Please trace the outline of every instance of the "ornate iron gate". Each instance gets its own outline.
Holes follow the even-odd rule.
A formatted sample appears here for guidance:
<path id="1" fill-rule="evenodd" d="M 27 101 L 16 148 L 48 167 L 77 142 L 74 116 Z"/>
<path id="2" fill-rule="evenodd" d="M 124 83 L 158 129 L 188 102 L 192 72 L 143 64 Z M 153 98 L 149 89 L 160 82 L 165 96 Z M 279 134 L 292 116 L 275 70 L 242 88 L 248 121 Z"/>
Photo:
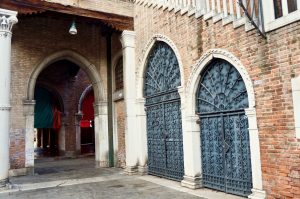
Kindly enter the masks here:
<path id="1" fill-rule="evenodd" d="M 182 180 L 184 172 L 183 157 L 182 129 L 181 122 L 181 109 L 180 97 L 177 88 L 180 84 L 180 72 L 178 62 L 173 50 L 166 44 L 162 42 L 157 42 L 148 59 L 147 70 L 145 76 L 144 95 L 146 99 L 147 130 L 148 150 L 148 173 L 150 174 L 175 180 Z"/>
<path id="2" fill-rule="evenodd" d="M 243 196 L 247 196 L 251 193 L 252 183 L 249 136 L 248 127 L 248 121 L 244 109 L 248 107 L 248 97 L 246 88 L 243 79 L 237 70 L 229 63 L 223 60 L 216 59 L 210 64 L 202 75 L 197 92 L 197 106 L 200 119 L 201 145 L 202 156 L 203 182 L 204 186 L 214 189 Z"/>

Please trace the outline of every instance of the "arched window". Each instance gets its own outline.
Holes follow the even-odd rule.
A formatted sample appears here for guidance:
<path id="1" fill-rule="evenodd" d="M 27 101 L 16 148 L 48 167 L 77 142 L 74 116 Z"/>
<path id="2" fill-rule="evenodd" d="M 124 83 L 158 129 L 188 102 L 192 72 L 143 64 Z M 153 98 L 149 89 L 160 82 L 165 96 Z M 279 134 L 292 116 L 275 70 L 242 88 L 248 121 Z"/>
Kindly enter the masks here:
<path id="1" fill-rule="evenodd" d="M 114 71 L 115 75 L 115 91 L 123 90 L 123 57 L 120 57 L 118 61 Z"/>

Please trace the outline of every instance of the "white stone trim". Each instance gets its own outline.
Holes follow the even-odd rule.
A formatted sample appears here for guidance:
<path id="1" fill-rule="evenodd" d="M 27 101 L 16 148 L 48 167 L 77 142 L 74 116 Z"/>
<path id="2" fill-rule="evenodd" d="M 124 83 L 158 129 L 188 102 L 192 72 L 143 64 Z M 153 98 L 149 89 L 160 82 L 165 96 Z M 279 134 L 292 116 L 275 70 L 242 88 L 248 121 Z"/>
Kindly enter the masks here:
<path id="1" fill-rule="evenodd" d="M 186 101 L 187 108 L 186 112 L 187 116 L 187 123 L 191 125 L 186 129 L 190 134 L 194 134 L 192 142 L 190 145 L 197 145 L 200 150 L 200 132 L 199 125 L 195 125 L 195 121 L 196 117 L 195 113 L 196 111 L 196 93 L 200 79 L 200 76 L 202 72 L 211 61 L 215 58 L 223 59 L 227 61 L 235 67 L 241 75 L 245 83 L 248 95 L 249 104 L 249 108 L 245 110 L 248 118 L 249 125 L 250 145 L 252 169 L 252 176 L 253 186 L 252 193 L 248 198 L 258 199 L 258 198 L 262 199 L 266 198 L 264 190 L 263 192 L 262 179 L 261 163 L 260 154 L 260 149 L 258 133 L 256 113 L 255 110 L 255 99 L 253 85 L 250 77 L 246 69 L 242 64 L 238 58 L 231 53 L 226 50 L 222 49 L 212 49 L 204 53 L 200 59 L 196 63 L 192 68 L 189 79 L 187 84 L 186 93 Z M 192 162 L 195 167 L 194 173 L 200 172 L 200 178 L 202 173 L 201 164 L 201 160 L 198 166 L 195 162 Z M 194 157 L 201 157 L 201 150 L 194 152 Z M 189 150 L 192 150 L 191 146 Z M 199 142 L 199 144 L 195 142 Z"/>
<path id="2" fill-rule="evenodd" d="M 248 94 L 249 104 L 249 108 L 255 107 L 255 98 L 252 80 L 251 79 L 246 69 L 242 64 L 238 58 L 237 58 L 231 53 L 226 50 L 222 49 L 210 49 L 210 50 L 203 54 L 200 59 L 198 59 L 196 63 L 192 68 L 190 75 L 191 74 L 188 80 L 186 91 L 191 96 L 195 96 L 198 84 L 200 80 L 200 75 L 203 69 L 215 58 L 217 58 L 222 59 L 227 61 L 235 67 L 241 75 L 245 84 Z M 192 97 L 192 99 L 189 99 L 191 103 L 192 107 L 190 107 L 189 112 L 189 113 L 194 114 L 191 110 L 196 110 L 195 106 L 196 104 L 195 97 Z"/>
<path id="3" fill-rule="evenodd" d="M 296 135 L 295 133 L 296 138 L 300 138 L 300 76 L 294 78 L 293 77 L 291 81 L 292 87 L 292 92 L 293 104 L 294 112 L 295 130 Z"/>

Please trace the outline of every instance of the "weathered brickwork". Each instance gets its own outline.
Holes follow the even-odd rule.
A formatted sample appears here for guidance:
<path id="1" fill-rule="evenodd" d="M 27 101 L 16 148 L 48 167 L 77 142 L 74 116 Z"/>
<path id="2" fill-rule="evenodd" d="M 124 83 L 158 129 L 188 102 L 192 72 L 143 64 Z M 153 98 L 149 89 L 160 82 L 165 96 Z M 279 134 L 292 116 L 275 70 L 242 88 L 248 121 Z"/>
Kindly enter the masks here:
<path id="1" fill-rule="evenodd" d="M 117 166 L 120 167 L 124 168 L 126 165 L 125 143 L 125 113 L 124 100 L 120 100 L 115 102 L 115 115 L 117 123 L 117 127 L 118 143 L 117 162 Z"/>
<path id="2" fill-rule="evenodd" d="M 183 75 L 186 84 L 187 80 L 190 75 L 190 69 L 204 53 L 213 48 L 219 48 L 227 50 L 236 56 L 246 68 L 252 80 L 254 87 L 260 144 L 263 178 L 263 188 L 267 193 L 267 198 L 300 198 L 300 140 L 295 138 L 295 129 L 294 125 L 293 112 L 291 88 L 291 78 L 300 75 L 300 22 L 296 22 L 269 33 L 266 40 L 257 34 L 256 29 L 246 32 L 244 26 L 234 29 L 232 24 L 223 26 L 221 21 L 213 23 L 212 19 L 205 21 L 201 16 L 198 20 L 193 16 L 190 17 L 186 15 L 181 16 L 180 11 L 176 14 L 167 10 L 158 9 L 142 5 L 136 5 L 134 22 L 136 34 L 136 55 L 137 71 L 142 70 L 141 61 L 144 55 L 144 49 L 147 43 L 154 34 L 161 34 L 166 36 L 174 42 L 179 52 L 184 69 Z"/>
<path id="3" fill-rule="evenodd" d="M 11 169 L 20 168 L 26 167 L 25 166 L 24 162 L 25 156 L 25 141 L 24 143 L 25 135 L 25 130 L 21 129 L 19 129 L 10 133 L 10 161 Z"/>
<path id="4" fill-rule="evenodd" d="M 67 50 L 71 50 L 83 56 L 91 63 L 95 66 L 100 76 L 105 98 L 106 98 L 107 80 L 106 72 L 107 68 L 106 53 L 106 39 L 102 36 L 100 26 L 82 22 L 78 18 L 77 23 L 78 35 L 69 35 L 69 30 L 71 22 L 66 18 L 48 16 L 46 13 L 28 16 L 18 16 L 19 23 L 14 27 L 12 41 L 12 78 L 11 91 L 12 95 L 11 102 L 12 107 L 11 116 L 11 133 L 10 138 L 11 145 L 10 150 L 11 164 L 11 168 L 22 168 L 25 164 L 25 118 L 24 113 L 23 100 L 27 98 L 28 84 L 30 77 L 35 68 L 48 56 L 56 52 Z M 74 132 L 75 124 L 75 117 L 74 113 L 78 111 L 77 107 L 79 98 L 87 83 L 80 84 L 81 79 L 80 76 L 83 71 L 78 74 L 78 81 L 68 85 L 63 88 L 56 85 L 57 89 L 61 94 L 64 99 L 70 99 L 71 101 L 65 101 L 65 110 L 69 109 L 73 111 L 67 111 L 66 116 L 71 120 L 67 122 L 66 132 Z M 75 143 L 73 139 L 68 139 L 66 142 L 67 150 L 73 151 L 75 148 Z M 72 90 L 73 95 L 65 90 Z M 70 137 L 74 138 L 74 134 Z"/>

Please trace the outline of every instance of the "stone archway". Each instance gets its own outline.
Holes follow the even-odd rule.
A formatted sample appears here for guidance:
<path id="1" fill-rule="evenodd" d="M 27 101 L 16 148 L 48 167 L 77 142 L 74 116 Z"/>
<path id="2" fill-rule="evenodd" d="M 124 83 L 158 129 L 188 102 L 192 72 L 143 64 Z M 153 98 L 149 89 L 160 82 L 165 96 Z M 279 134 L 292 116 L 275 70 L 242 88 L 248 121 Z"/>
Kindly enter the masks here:
<path id="1" fill-rule="evenodd" d="M 96 146 L 95 157 L 97 166 L 106 167 L 108 166 L 108 139 L 107 116 L 107 105 L 105 93 L 103 84 L 96 67 L 80 54 L 74 51 L 68 50 L 64 50 L 52 54 L 43 59 L 34 69 L 32 72 L 28 82 L 27 94 L 26 98 L 23 103 L 25 112 L 26 122 L 26 130 L 25 149 L 26 153 L 25 158 L 25 167 L 29 168 L 29 169 L 34 167 L 34 150 L 33 146 L 34 126 L 34 107 L 35 103 L 34 98 L 34 91 L 37 79 L 39 75 L 45 68 L 51 64 L 61 60 L 67 60 L 77 65 L 86 73 L 90 80 L 94 91 L 95 99 L 94 107 L 95 117 L 95 138 Z"/>
<path id="2" fill-rule="evenodd" d="M 210 62 L 216 58 L 225 60 L 231 64 L 240 74 L 245 84 L 248 95 L 248 100 L 249 108 L 245 109 L 245 113 L 248 119 L 250 142 L 250 150 L 252 165 L 252 182 L 253 184 L 252 193 L 248 198 L 265 198 L 265 193 L 262 186 L 262 177 L 260 153 L 260 149 L 255 106 L 255 99 L 253 85 L 250 77 L 246 69 L 242 64 L 239 59 L 229 52 L 222 49 L 211 49 L 202 56 L 192 68 L 191 74 L 188 80 L 186 91 L 186 126 L 185 130 L 189 137 L 190 146 L 189 149 L 189 153 L 193 153 L 193 157 L 189 165 L 191 166 L 182 183 L 183 186 L 191 187 L 195 188 L 201 186 L 201 173 L 202 169 L 200 145 L 200 129 L 198 124 L 196 123 L 199 118 L 195 113 L 196 111 L 196 94 L 202 72 Z"/>

